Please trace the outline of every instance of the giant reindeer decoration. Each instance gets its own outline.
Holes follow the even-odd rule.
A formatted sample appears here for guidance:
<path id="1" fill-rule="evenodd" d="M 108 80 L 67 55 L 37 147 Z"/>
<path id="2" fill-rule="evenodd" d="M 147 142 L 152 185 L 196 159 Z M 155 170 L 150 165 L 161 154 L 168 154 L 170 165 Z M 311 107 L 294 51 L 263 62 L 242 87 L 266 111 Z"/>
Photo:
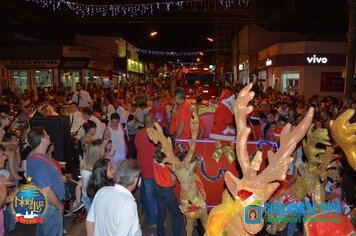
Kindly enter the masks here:
<path id="1" fill-rule="evenodd" d="M 325 202 L 325 191 L 322 184 L 326 179 L 328 177 L 333 179 L 334 175 L 329 175 L 328 169 L 332 168 L 336 168 L 336 164 L 332 163 L 339 157 L 335 154 L 331 145 L 327 129 L 321 128 L 315 129 L 314 125 L 312 125 L 307 132 L 307 139 L 303 141 L 303 149 L 308 161 L 304 166 L 300 169 L 302 173 L 293 186 L 287 190 L 279 194 L 274 201 L 285 203 L 301 202 L 306 196 L 310 197 L 312 202 L 318 204 Z M 288 222 L 278 222 L 276 221 L 267 227 L 267 232 L 273 235 L 283 230 L 287 226 Z M 296 214 L 290 214 L 279 216 L 271 213 L 270 218 L 296 217 Z M 318 147 L 319 143 L 325 146 L 325 148 Z M 317 206 L 317 211 L 319 210 Z"/>
<path id="2" fill-rule="evenodd" d="M 262 172 L 258 174 L 262 160 L 262 152 L 258 151 L 250 164 L 246 141 L 251 131 L 246 124 L 247 115 L 253 111 L 253 106 L 247 106 L 254 96 L 254 92 L 250 91 L 253 85 L 251 84 L 242 89 L 237 98 L 235 108 L 235 113 L 238 135 L 237 133 L 236 148 L 237 158 L 242 170 L 243 178 L 239 179 L 228 171 L 225 176 L 225 182 L 229 191 L 225 190 L 223 194 L 223 202 L 212 210 L 209 215 L 207 227 L 206 236 L 235 235 L 251 235 L 255 234 L 261 230 L 264 223 L 263 218 L 259 224 L 248 224 L 244 222 L 244 207 L 250 198 L 244 200 L 244 194 L 249 192 L 263 204 L 268 200 L 280 184 L 274 181 L 280 181 L 285 179 L 288 166 L 293 160 L 291 156 L 298 142 L 303 138 L 311 123 L 314 111 L 311 107 L 306 116 L 300 124 L 292 130 L 289 123 L 283 129 L 281 133 L 279 150 L 275 153 L 269 150 L 268 155 L 269 165 Z"/>
<path id="3" fill-rule="evenodd" d="M 186 229 L 187 235 L 192 235 L 193 229 L 193 224 L 195 219 L 200 219 L 205 229 L 208 216 L 206 204 L 206 197 L 201 180 L 195 172 L 196 164 L 198 162 L 192 160 L 195 151 L 197 135 L 198 135 L 199 122 L 196 109 L 193 109 L 193 119 L 191 119 L 190 126 L 192 138 L 189 142 L 189 150 L 186 156 L 181 163 L 174 154 L 171 139 L 164 136 L 162 129 L 157 122 L 155 124 L 155 128 L 148 128 L 147 131 L 148 137 L 156 144 L 159 142 L 162 146 L 162 151 L 166 156 L 163 162 L 170 164 L 170 168 L 180 182 L 181 189 L 180 198 L 182 205 L 182 213 L 186 216 L 187 222 Z"/>
<path id="4" fill-rule="evenodd" d="M 352 123 L 350 123 L 351 118 L 353 117 L 355 113 L 355 109 L 348 109 L 338 117 L 335 121 L 331 121 L 330 124 L 331 131 L 332 135 L 337 143 L 340 145 L 345 154 L 348 161 L 352 168 L 356 171 L 356 122 Z"/>

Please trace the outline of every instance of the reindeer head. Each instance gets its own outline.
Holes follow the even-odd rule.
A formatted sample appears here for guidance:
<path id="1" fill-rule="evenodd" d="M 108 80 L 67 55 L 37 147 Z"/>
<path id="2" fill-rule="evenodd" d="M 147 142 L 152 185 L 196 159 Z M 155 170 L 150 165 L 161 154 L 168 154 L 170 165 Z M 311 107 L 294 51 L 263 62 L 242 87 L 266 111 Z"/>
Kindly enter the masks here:
<path id="1" fill-rule="evenodd" d="M 336 120 L 330 122 L 331 132 L 335 140 L 340 146 L 344 152 L 346 156 L 349 163 L 356 172 L 356 122 L 352 123 L 350 123 L 350 121 L 354 115 L 355 113 L 355 109 L 348 109 L 343 113 L 339 116 L 338 116 Z"/>
<path id="2" fill-rule="evenodd" d="M 307 133 L 307 139 L 303 141 L 303 148 L 307 158 L 309 162 L 305 166 L 305 170 L 311 174 L 318 176 L 321 182 L 324 182 L 328 176 L 328 171 L 331 168 L 336 168 L 336 164 L 332 163 L 337 159 L 338 155 L 334 154 L 334 150 L 331 145 L 327 129 L 321 128 L 315 129 L 313 124 L 309 129 Z M 319 144 L 325 145 L 325 148 L 318 147 Z M 329 176 L 331 178 L 334 176 Z"/>
<path id="3" fill-rule="evenodd" d="M 258 174 L 262 160 L 262 152 L 258 151 L 250 163 L 246 142 L 251 130 L 251 129 L 246 126 L 247 115 L 251 113 L 254 107 L 246 105 L 254 98 L 254 92 L 250 91 L 252 87 L 252 84 L 251 84 L 242 89 L 237 98 L 235 108 L 237 132 L 236 149 L 238 161 L 241 167 L 243 175 L 243 179 L 237 179 L 232 173 L 227 172 L 225 176 L 225 181 L 231 195 L 235 197 L 235 201 L 242 203 L 244 201 L 239 194 L 244 191 L 251 192 L 257 195 L 262 204 L 268 200 L 279 185 L 279 183 L 274 181 L 280 181 L 285 179 L 289 163 L 291 163 L 293 159 L 291 156 L 297 144 L 304 136 L 311 123 L 314 112 L 313 108 L 310 108 L 307 114 L 301 123 L 297 127 L 292 130 L 291 125 L 287 124 L 282 130 L 280 138 L 280 149 L 275 153 L 269 150 L 268 155 L 269 164 L 267 167 L 262 173 Z M 244 229 L 251 234 L 256 234 L 263 226 L 263 221 L 259 224 L 253 225 L 243 224 Z M 240 220 L 242 217 L 240 214 Z"/>

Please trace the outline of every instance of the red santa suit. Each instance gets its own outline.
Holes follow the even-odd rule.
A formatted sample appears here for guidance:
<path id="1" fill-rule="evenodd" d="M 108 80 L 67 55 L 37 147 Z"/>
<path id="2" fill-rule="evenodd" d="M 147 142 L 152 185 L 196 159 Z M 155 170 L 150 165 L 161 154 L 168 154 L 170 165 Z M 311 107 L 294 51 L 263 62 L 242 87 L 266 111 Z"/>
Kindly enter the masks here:
<path id="1" fill-rule="evenodd" d="M 212 129 L 209 135 L 210 138 L 213 139 L 227 141 L 236 141 L 236 134 L 235 121 L 233 112 L 232 108 L 235 101 L 235 96 L 232 91 L 228 90 L 224 90 L 219 98 L 218 103 L 218 107 L 214 115 L 214 120 Z"/>

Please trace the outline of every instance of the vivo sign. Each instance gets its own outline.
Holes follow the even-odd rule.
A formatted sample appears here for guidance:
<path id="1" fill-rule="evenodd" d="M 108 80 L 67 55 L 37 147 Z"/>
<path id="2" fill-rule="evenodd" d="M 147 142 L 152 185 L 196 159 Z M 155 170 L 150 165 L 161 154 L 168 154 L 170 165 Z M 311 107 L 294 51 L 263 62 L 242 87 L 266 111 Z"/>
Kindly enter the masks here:
<path id="1" fill-rule="evenodd" d="M 317 57 L 315 54 L 311 57 L 307 57 L 307 62 L 311 64 L 326 64 L 328 61 L 329 60 L 325 57 Z"/>

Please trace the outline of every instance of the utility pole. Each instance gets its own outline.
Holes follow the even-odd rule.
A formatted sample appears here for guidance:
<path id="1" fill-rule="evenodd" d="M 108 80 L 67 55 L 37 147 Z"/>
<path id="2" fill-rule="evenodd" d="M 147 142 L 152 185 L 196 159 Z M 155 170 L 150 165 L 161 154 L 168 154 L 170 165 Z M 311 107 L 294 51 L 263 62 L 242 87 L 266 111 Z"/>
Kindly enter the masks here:
<path id="1" fill-rule="evenodd" d="M 352 96 L 355 71 L 355 67 L 356 45 L 356 0 L 348 0 L 348 1 L 350 5 L 349 16 L 349 25 L 347 39 L 347 50 L 346 71 L 346 80 L 345 93 L 348 100 L 348 101 L 352 101 Z"/>

